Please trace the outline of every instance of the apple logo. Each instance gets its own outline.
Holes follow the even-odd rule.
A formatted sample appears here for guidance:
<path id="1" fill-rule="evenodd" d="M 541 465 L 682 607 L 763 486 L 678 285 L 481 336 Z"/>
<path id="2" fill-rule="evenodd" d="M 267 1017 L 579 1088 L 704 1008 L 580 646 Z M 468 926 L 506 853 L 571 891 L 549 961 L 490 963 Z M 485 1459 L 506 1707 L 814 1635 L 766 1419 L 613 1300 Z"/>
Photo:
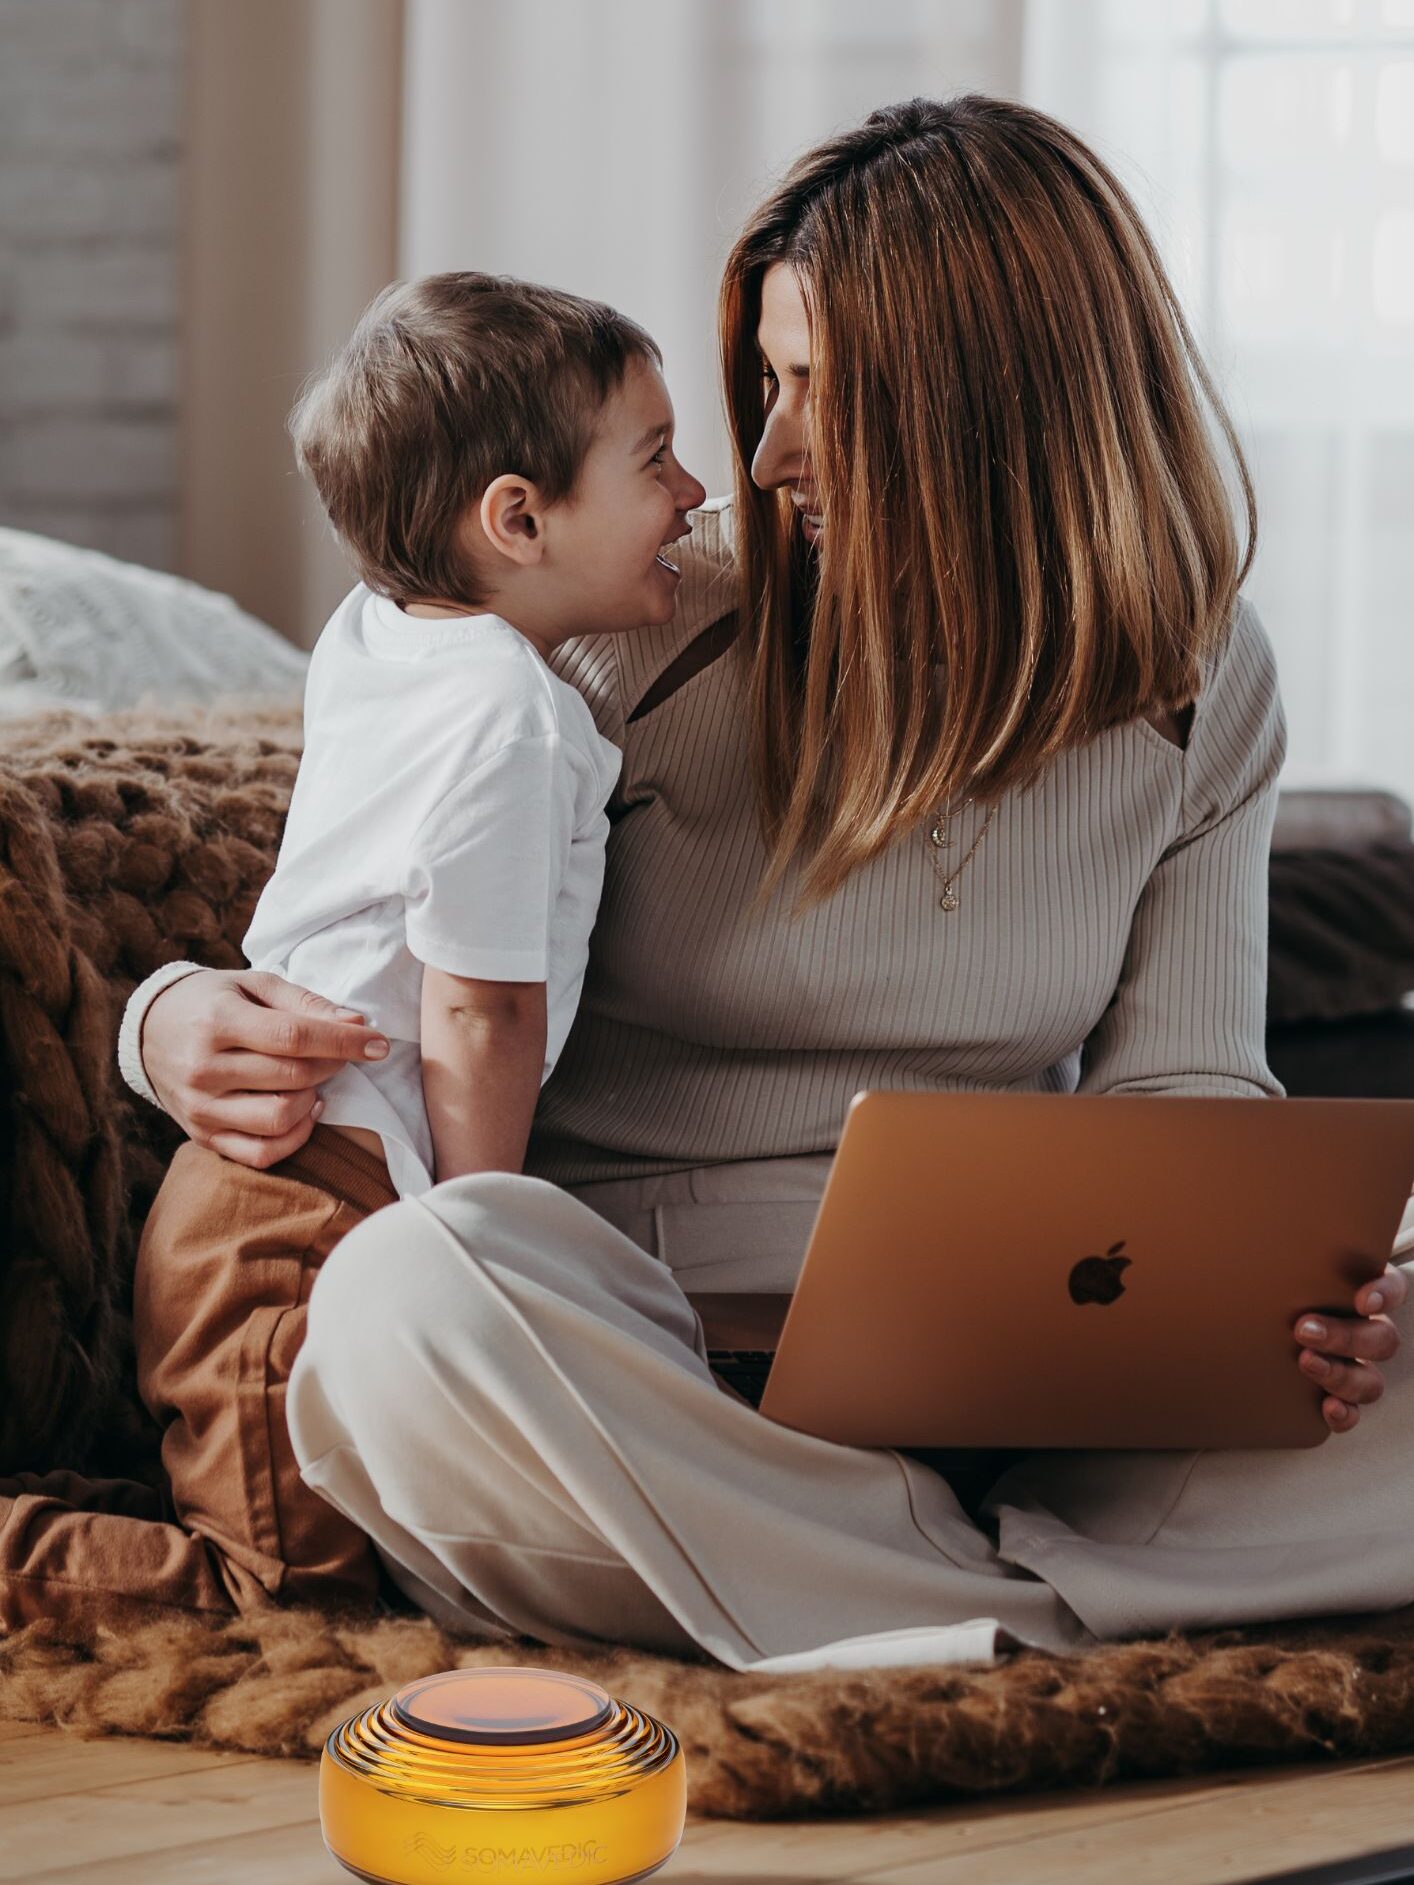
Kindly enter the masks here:
<path id="1" fill-rule="evenodd" d="M 1131 1262 L 1130 1258 L 1116 1254 L 1123 1249 L 1125 1240 L 1120 1240 L 1111 1246 L 1105 1257 L 1089 1256 L 1076 1263 L 1069 1275 L 1069 1291 L 1072 1301 L 1079 1305 L 1090 1303 L 1109 1305 L 1124 1293 L 1125 1286 L 1120 1274 Z"/>

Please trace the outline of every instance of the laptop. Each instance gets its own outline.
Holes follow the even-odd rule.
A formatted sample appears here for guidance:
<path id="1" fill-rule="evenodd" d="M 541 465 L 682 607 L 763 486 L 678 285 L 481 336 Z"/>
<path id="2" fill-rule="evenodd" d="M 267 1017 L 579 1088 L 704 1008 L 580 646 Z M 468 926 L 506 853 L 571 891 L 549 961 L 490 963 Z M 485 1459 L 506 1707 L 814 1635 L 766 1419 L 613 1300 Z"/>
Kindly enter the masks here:
<path id="1" fill-rule="evenodd" d="M 1414 1182 L 1414 1100 L 1309 1099 L 867 1091 L 852 1102 L 792 1297 L 696 1296 L 714 1370 L 772 1421 L 836 1442 L 910 1449 L 1302 1447 L 1327 1439 L 1319 1388 L 1299 1374 L 1292 1324 L 1303 1310 L 1349 1311 L 1356 1289 L 1385 1268 Z"/>

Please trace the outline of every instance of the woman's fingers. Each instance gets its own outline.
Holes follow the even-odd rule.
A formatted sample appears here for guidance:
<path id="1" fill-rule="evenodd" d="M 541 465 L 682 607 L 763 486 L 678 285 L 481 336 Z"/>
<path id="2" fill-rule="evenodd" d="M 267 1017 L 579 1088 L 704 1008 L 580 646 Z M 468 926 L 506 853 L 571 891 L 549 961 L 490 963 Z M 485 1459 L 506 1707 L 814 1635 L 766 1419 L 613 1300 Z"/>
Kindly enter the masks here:
<path id="1" fill-rule="evenodd" d="M 195 1142 L 247 1166 L 263 1170 L 288 1156 L 306 1142 L 313 1127 L 319 1085 L 351 1060 L 384 1058 L 390 1049 L 386 1038 L 351 1012 L 269 973 L 245 970 L 188 976 L 160 995 L 145 1020 L 141 1052 L 159 1096 Z"/>
<path id="2" fill-rule="evenodd" d="M 1380 1277 L 1361 1287 L 1355 1298 L 1355 1309 L 1361 1315 L 1368 1316 L 1397 1313 L 1404 1305 L 1408 1292 L 1408 1279 L 1400 1267 L 1389 1265 Z"/>
<path id="3" fill-rule="evenodd" d="M 1379 1400 L 1385 1384 L 1379 1370 L 1361 1363 L 1334 1360 L 1313 1350 L 1304 1349 L 1298 1359 L 1303 1372 L 1330 1397 L 1349 1405 L 1367 1405 Z"/>
<path id="4" fill-rule="evenodd" d="M 210 1149 L 235 1162 L 257 1169 L 267 1169 L 298 1150 L 308 1138 L 315 1122 L 307 1115 L 297 1128 L 279 1138 L 257 1138 L 234 1132 L 218 1132 L 202 1140 Z"/>
<path id="5" fill-rule="evenodd" d="M 220 1096 L 242 1093 L 287 1093 L 320 1086 L 341 1071 L 345 1063 L 341 1060 L 297 1059 L 274 1057 L 231 1049 L 218 1054 L 203 1074 L 199 1084 L 210 1094 Z"/>
<path id="6" fill-rule="evenodd" d="M 389 1049 L 386 1037 L 363 1022 L 340 1017 L 353 1011 L 339 1010 L 329 1002 L 274 975 L 249 972 L 234 978 L 217 1025 L 217 1048 L 235 1049 L 283 1060 L 346 1061 L 383 1058 Z"/>
<path id="7" fill-rule="evenodd" d="M 1364 1361 L 1387 1361 L 1398 1351 L 1399 1343 L 1398 1334 L 1388 1321 L 1358 1317 L 1308 1315 L 1299 1319 L 1295 1326 L 1296 1339 L 1310 1349 L 1336 1359 L 1351 1358 Z"/>
<path id="8" fill-rule="evenodd" d="M 366 1016 L 360 1011 L 339 1005 L 298 984 L 293 983 L 273 972 L 247 970 L 238 973 L 236 980 L 249 997 L 275 1009 L 285 1009 L 318 1017 L 364 1020 Z"/>
<path id="9" fill-rule="evenodd" d="M 1399 1333 L 1385 1315 L 1403 1306 L 1407 1291 L 1406 1279 L 1398 1269 L 1391 1267 L 1356 1293 L 1356 1315 L 1308 1314 L 1296 1320 L 1295 1337 L 1302 1345 L 1297 1362 L 1305 1376 L 1323 1390 L 1322 1415 L 1333 1432 L 1349 1432 L 1359 1421 L 1361 1407 L 1375 1403 L 1383 1393 L 1385 1381 L 1377 1364 L 1393 1357 L 1400 1345 Z"/>
<path id="10" fill-rule="evenodd" d="M 1322 1401 L 1322 1413 L 1328 1426 L 1335 1432 L 1350 1432 L 1358 1423 L 1360 1416 L 1359 1408 L 1329 1396 Z"/>
<path id="11" fill-rule="evenodd" d="M 309 1117 L 320 1096 L 316 1086 L 289 1091 L 248 1092 L 230 1091 L 203 1100 L 192 1108 L 192 1124 L 202 1136 L 200 1142 L 219 1150 L 214 1143 L 216 1137 L 231 1134 L 253 1138 L 269 1138 L 283 1142 L 289 1135 L 312 1123 Z"/>

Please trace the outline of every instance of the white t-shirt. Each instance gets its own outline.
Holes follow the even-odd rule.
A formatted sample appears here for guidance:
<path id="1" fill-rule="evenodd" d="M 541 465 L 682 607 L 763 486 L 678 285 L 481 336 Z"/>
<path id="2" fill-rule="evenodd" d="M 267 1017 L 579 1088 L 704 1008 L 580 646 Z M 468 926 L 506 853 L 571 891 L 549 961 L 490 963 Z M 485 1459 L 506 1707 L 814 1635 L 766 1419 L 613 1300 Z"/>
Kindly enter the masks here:
<path id="1" fill-rule="evenodd" d="M 381 1134 L 392 1182 L 402 1196 L 434 1183 L 434 1155 L 420 1082 L 420 1003 L 423 965 L 475 979 L 547 982 L 547 1034 L 542 1085 L 562 1049 L 577 1006 L 603 879 L 608 797 L 622 764 L 619 749 L 600 735 L 582 696 L 552 673 L 534 646 L 504 620 L 486 613 L 433 620 L 414 617 L 359 584 L 334 613 L 314 649 L 306 684 L 303 752 L 277 863 L 243 942 L 248 961 L 362 1013 L 391 1041 L 386 1059 L 347 1066 L 323 1087 L 324 1123 L 363 1126 Z"/>

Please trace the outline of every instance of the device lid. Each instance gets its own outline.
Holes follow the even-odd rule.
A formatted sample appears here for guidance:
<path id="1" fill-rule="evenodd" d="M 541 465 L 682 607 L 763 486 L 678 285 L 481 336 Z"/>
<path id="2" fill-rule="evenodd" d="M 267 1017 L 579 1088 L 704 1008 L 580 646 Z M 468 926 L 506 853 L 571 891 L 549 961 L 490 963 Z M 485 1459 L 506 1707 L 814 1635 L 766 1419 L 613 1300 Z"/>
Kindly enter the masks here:
<path id="1" fill-rule="evenodd" d="M 590 1680 L 550 1670 L 512 1666 L 471 1668 L 438 1673 L 404 1685 L 391 1699 L 391 1711 L 404 1726 L 436 1740 L 482 1746 L 526 1746 L 553 1743 L 592 1733 L 605 1725 L 616 1707 L 608 1692 Z"/>

